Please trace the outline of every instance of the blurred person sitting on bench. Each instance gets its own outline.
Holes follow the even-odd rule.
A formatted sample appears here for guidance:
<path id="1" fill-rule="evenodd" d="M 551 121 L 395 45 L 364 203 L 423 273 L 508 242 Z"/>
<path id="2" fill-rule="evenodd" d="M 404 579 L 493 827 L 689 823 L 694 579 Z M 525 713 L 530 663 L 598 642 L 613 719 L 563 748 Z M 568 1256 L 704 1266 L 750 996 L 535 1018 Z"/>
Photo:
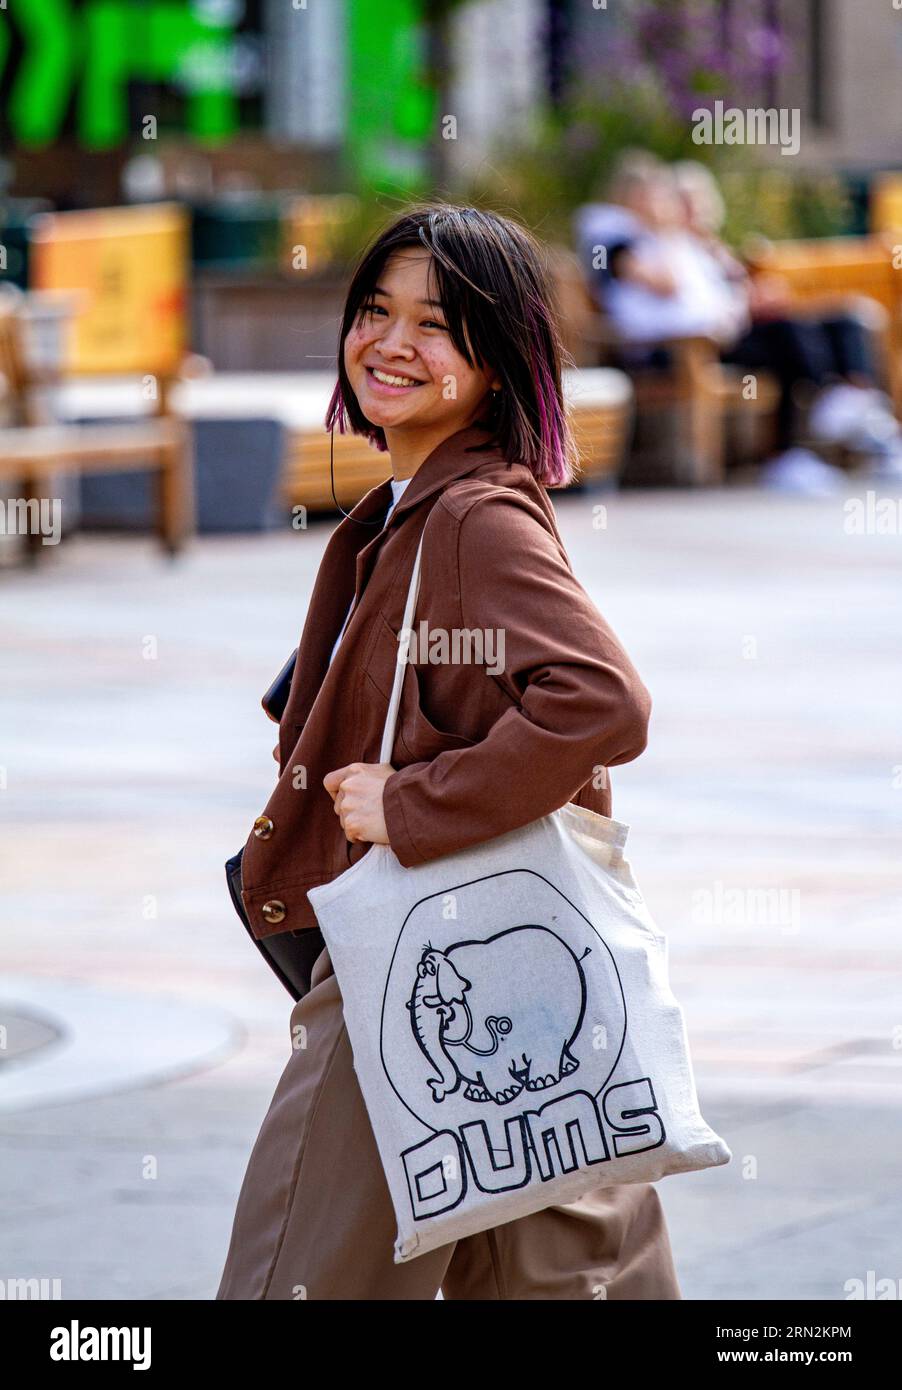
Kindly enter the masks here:
<path id="1" fill-rule="evenodd" d="M 666 350 L 652 346 L 666 339 L 699 335 L 710 336 L 726 345 L 746 326 L 747 316 L 743 294 L 727 290 L 723 275 L 713 276 L 707 257 L 700 254 L 695 238 L 684 227 L 676 185 L 666 165 L 643 150 L 627 151 L 621 158 L 609 185 L 608 201 L 588 204 L 577 211 L 575 222 L 576 244 L 590 275 L 590 286 L 616 331 L 625 366 L 670 365 Z"/>
<path id="2" fill-rule="evenodd" d="M 575 235 L 597 299 L 619 334 L 623 367 L 669 365 L 667 349 L 649 346 L 656 339 L 700 335 L 717 343 L 722 361 L 753 371 L 767 368 L 780 384 L 776 463 L 822 461 L 796 445 L 796 407 L 800 386 L 811 392 L 807 431 L 816 443 L 842 445 L 894 470 L 902 454 L 902 437 L 887 396 L 877 389 L 866 325 L 856 313 L 838 313 L 825 318 L 806 317 L 790 306 L 784 286 L 774 276 L 754 282 L 718 236 L 726 210 L 717 184 L 707 167 L 689 160 L 669 168 L 644 150 L 625 153 L 611 183 L 608 204 L 588 204 L 577 212 Z"/>
<path id="3" fill-rule="evenodd" d="M 809 386 L 808 433 L 816 443 L 840 445 L 878 461 L 902 458 L 902 436 L 888 396 L 877 387 L 870 341 L 867 304 L 824 316 L 805 316 L 792 301 L 786 285 L 776 276 L 751 277 L 718 236 L 725 218 L 725 205 L 717 183 L 709 168 L 695 161 L 684 161 L 671 167 L 686 229 L 694 237 L 699 254 L 708 258 L 712 277 L 720 276 L 746 299 L 750 322 L 748 329 L 722 356 L 723 361 L 753 370 L 766 368 L 778 379 L 781 389 L 778 419 L 779 442 L 784 449 L 792 445 L 797 387 L 800 383 Z"/>

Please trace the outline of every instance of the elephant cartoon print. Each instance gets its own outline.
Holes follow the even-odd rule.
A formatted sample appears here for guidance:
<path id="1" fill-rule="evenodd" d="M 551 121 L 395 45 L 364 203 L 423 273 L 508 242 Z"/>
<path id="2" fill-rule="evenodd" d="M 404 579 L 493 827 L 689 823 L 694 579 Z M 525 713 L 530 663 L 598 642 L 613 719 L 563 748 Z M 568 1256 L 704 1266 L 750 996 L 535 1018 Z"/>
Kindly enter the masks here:
<path id="1" fill-rule="evenodd" d="M 557 934 L 542 926 L 526 925 L 508 929 L 483 941 L 464 941 L 442 951 L 426 946 L 417 967 L 417 976 L 408 1005 L 411 1025 L 419 1046 L 439 1075 L 427 1078 L 435 1102 L 440 1102 L 463 1084 L 467 1100 L 505 1105 L 522 1093 L 547 1089 L 575 1071 L 579 1064 L 569 1051 L 581 1028 L 586 1006 L 586 983 L 580 960 Z"/>

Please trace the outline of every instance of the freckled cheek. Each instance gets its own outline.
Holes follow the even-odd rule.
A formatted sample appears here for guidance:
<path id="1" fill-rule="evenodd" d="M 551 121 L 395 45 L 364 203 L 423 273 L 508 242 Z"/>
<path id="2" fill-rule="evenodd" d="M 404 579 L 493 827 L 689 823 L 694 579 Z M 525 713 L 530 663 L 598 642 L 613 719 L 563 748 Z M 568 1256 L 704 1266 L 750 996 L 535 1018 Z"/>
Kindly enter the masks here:
<path id="1" fill-rule="evenodd" d="M 420 352 L 420 356 L 428 371 L 430 379 L 443 390 L 448 382 L 455 382 L 459 392 L 460 386 L 460 377 L 459 370 L 455 362 L 447 354 L 435 349 L 422 348 Z"/>
<path id="2" fill-rule="evenodd" d="M 352 329 L 346 337 L 344 351 L 346 364 L 359 358 L 362 353 L 373 343 L 379 334 L 372 330 L 364 330 Z"/>

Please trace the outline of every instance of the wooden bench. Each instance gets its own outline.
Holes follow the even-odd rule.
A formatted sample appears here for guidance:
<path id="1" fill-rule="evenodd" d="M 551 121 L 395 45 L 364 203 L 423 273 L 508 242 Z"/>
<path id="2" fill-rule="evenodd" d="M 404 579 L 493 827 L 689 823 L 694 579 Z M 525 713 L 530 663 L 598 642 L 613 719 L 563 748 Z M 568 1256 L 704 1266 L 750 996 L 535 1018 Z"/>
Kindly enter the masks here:
<path id="1" fill-rule="evenodd" d="M 822 314 L 847 309 L 858 299 L 880 307 L 872 315 L 872 326 L 888 388 L 897 415 L 902 416 L 902 271 L 897 267 L 894 249 L 902 240 L 902 235 L 885 234 L 871 236 L 794 240 L 762 244 L 749 256 L 750 268 L 757 275 L 767 274 L 780 277 L 790 291 L 793 303 L 803 311 Z"/>
<path id="2" fill-rule="evenodd" d="M 591 483 L 618 476 L 628 444 L 635 409 L 634 388 L 627 374 L 615 369 L 600 367 L 583 367 L 563 370 L 562 381 L 568 416 L 578 450 L 581 470 L 576 482 Z"/>
<path id="3" fill-rule="evenodd" d="M 670 367 L 630 370 L 636 414 L 670 409 L 676 414 L 682 450 L 689 459 L 690 474 L 688 481 L 696 485 L 717 485 L 724 480 L 727 427 L 731 412 L 741 410 L 751 413 L 770 429 L 779 397 L 778 385 L 768 373 L 757 373 L 757 394 L 753 400 L 742 396 L 742 370 L 721 364 L 718 345 L 712 339 L 696 336 L 655 340 L 630 346 L 664 350 L 670 359 Z M 561 333 L 566 350 L 578 365 L 617 362 L 623 344 L 593 296 L 579 258 L 569 249 L 555 244 L 550 250 L 550 265 L 555 285 Z"/>
<path id="4" fill-rule="evenodd" d="M 261 418 L 279 421 L 284 428 L 285 448 L 280 493 L 285 507 L 305 506 L 310 511 L 334 509 L 329 466 L 330 439 L 323 422 L 335 384 L 335 374 L 321 371 L 284 373 L 218 373 L 181 381 L 171 391 L 171 406 L 184 420 Z M 628 378 L 619 371 L 596 368 L 564 371 L 563 383 L 583 467 L 582 480 L 589 482 L 618 473 L 632 414 L 632 388 Z M 366 492 L 390 476 L 389 456 L 373 449 L 363 437 L 334 432 L 335 490 L 341 507 L 351 508 Z M 136 381 L 67 382 L 60 393 L 59 406 L 67 414 L 131 414 L 139 404 L 140 392 Z"/>
<path id="5" fill-rule="evenodd" d="M 193 483 L 189 427 L 183 422 L 171 418 L 126 425 L 41 425 L 0 429 L 0 478 L 18 482 L 26 498 L 49 498 L 54 478 L 64 474 L 152 470 L 156 479 L 158 535 L 168 554 L 178 553 L 192 529 L 193 505 Z M 27 553 L 33 560 L 42 548 L 41 537 L 30 530 L 26 533 Z"/>
<path id="6" fill-rule="evenodd" d="M 581 471 L 576 481 L 587 484 L 617 474 L 622 458 L 632 417 L 632 391 L 628 378 L 618 370 L 595 369 L 566 370 L 563 375 L 564 393 L 579 454 Z M 295 420 L 288 429 L 283 480 L 283 500 L 288 507 L 302 505 L 311 510 L 335 508 L 330 479 L 330 437 L 322 423 L 335 380 L 331 375 L 316 373 L 302 389 L 309 403 L 309 420 Z M 342 435 L 334 431 L 334 464 L 335 494 L 342 507 L 348 508 L 389 475 L 390 465 L 387 455 L 372 448 L 366 439 L 350 434 Z M 299 412 L 303 404 L 298 400 L 295 407 Z"/>
<path id="7" fill-rule="evenodd" d="M 150 471 L 155 475 L 157 504 L 157 533 L 167 553 L 177 554 L 194 528 L 193 463 L 189 425 L 162 413 L 134 423 L 75 424 L 40 423 L 33 394 L 35 387 L 48 385 L 51 375 L 30 370 L 23 347 L 21 317 L 15 299 L 0 300 L 0 367 L 7 418 L 6 427 L 0 428 L 0 479 L 20 485 L 26 499 L 47 497 L 55 476 L 103 472 Z M 25 554 L 33 561 L 43 548 L 40 536 L 29 530 L 25 536 Z M 165 409 L 169 383 L 162 383 L 158 392 L 157 410 Z"/>

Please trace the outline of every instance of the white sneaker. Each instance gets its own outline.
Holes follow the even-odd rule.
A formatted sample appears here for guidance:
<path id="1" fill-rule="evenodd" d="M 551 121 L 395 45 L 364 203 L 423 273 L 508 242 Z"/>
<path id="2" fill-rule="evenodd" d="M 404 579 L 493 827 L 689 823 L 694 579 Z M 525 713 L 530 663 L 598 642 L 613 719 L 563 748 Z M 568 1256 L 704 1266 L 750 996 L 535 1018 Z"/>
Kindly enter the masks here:
<path id="1" fill-rule="evenodd" d="M 894 416 L 876 407 L 868 413 L 862 421 L 860 427 L 851 431 L 845 445 L 852 451 L 867 454 L 888 454 L 894 452 L 902 441 L 902 431 Z"/>
<path id="2" fill-rule="evenodd" d="M 762 465 L 759 476 L 761 484 L 771 490 L 805 496 L 832 496 L 845 489 L 848 477 L 842 470 L 828 463 L 813 451 L 800 447 L 793 447 L 770 459 Z"/>
<path id="3" fill-rule="evenodd" d="M 811 408 L 808 417 L 808 429 L 813 437 L 823 443 L 840 444 L 857 451 L 867 452 L 900 435 L 900 430 L 888 397 L 876 388 L 858 387 L 845 382 L 822 389 Z"/>
<path id="4" fill-rule="evenodd" d="M 892 447 L 869 457 L 864 466 L 862 475 L 868 479 L 884 481 L 890 483 L 902 483 L 902 446 L 897 443 Z"/>

